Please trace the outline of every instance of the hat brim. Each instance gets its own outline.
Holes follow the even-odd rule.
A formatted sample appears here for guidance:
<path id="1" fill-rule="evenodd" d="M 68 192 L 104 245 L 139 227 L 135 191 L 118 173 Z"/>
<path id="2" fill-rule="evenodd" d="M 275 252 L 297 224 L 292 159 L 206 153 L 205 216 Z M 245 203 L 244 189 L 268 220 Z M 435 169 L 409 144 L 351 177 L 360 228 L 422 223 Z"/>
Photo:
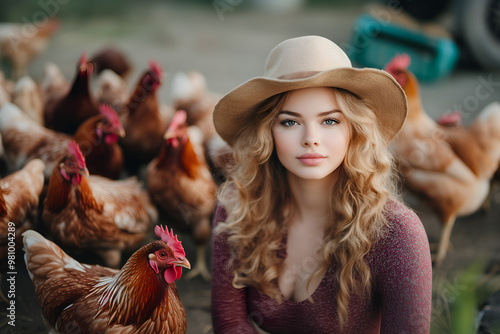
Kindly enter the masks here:
<path id="1" fill-rule="evenodd" d="M 249 120 L 249 112 L 258 104 L 271 96 L 291 90 L 313 87 L 332 87 L 345 89 L 366 100 L 376 115 L 382 136 L 389 142 L 397 134 L 403 125 L 407 114 L 407 105 L 406 96 L 402 88 L 391 75 L 384 71 L 370 68 L 338 68 L 315 74 L 306 78 L 289 80 L 281 79 L 273 79 L 265 77 L 258 77 L 251 79 L 232 90 L 219 100 L 214 109 L 213 119 L 216 130 L 219 134 L 229 145 L 233 145 L 243 124 Z"/>

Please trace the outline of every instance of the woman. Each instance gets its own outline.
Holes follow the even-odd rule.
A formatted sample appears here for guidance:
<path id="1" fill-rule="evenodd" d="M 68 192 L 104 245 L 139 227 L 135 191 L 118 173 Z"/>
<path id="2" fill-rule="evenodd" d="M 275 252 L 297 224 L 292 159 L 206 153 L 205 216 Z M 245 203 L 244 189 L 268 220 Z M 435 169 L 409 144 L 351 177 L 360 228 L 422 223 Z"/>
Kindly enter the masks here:
<path id="1" fill-rule="evenodd" d="M 234 150 L 235 162 L 221 191 L 215 215 L 212 257 L 212 312 L 215 333 L 257 333 L 258 329 L 273 333 L 428 333 L 430 325 L 432 269 L 428 241 L 423 227 L 417 216 L 395 198 L 392 158 L 386 146 L 400 129 L 406 117 L 406 98 L 401 88 L 389 74 L 375 69 L 354 69 L 344 52 L 330 40 L 317 36 L 304 36 L 284 41 L 274 48 L 267 59 L 265 76 L 249 80 L 224 96 L 214 108 L 214 123 L 217 131 Z"/>

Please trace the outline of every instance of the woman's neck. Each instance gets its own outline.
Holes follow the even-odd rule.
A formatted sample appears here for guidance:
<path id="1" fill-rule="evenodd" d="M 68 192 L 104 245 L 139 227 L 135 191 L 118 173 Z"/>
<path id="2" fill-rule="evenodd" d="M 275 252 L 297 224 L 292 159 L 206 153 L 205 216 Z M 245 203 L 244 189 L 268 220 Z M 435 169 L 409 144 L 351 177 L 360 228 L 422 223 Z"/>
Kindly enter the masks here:
<path id="1" fill-rule="evenodd" d="M 304 221 L 312 221 L 324 224 L 326 220 L 331 213 L 331 205 L 330 201 L 331 197 L 332 183 L 336 177 L 332 173 L 329 177 L 319 180 L 306 180 L 298 178 L 290 173 L 288 179 L 290 188 L 294 202 L 294 218 Z"/>

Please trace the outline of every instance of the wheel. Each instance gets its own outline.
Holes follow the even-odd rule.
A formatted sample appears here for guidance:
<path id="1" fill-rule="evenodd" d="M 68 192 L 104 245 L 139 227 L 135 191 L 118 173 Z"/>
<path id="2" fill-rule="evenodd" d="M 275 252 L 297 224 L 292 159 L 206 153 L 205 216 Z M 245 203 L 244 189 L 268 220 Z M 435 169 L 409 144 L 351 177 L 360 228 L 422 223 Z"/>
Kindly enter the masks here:
<path id="1" fill-rule="evenodd" d="M 473 1 L 467 0 L 459 0 L 457 8 L 457 29 L 461 37 L 475 60 L 482 68 L 490 70 L 500 70 L 500 0 L 477 0 Z"/>

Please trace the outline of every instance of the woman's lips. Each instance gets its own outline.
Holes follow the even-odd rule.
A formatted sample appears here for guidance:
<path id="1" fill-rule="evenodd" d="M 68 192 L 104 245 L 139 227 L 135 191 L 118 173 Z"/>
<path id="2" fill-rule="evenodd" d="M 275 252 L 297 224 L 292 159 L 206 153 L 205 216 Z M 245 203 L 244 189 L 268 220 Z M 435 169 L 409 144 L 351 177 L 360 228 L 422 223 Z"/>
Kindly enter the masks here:
<path id="1" fill-rule="evenodd" d="M 298 157 L 298 160 L 303 164 L 309 166 L 314 166 L 318 165 L 323 162 L 326 158 L 326 157 L 320 154 L 316 153 L 308 153 Z"/>

